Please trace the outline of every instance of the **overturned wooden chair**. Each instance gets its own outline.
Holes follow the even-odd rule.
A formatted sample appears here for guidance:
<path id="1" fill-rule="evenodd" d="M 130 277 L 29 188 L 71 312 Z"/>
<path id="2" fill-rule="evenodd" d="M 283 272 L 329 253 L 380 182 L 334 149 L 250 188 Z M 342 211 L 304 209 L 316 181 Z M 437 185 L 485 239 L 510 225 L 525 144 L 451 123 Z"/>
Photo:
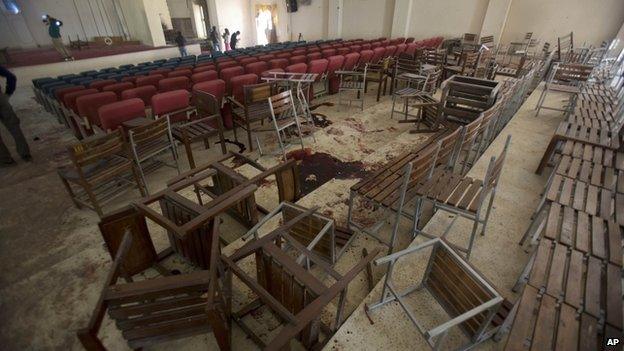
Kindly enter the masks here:
<path id="1" fill-rule="evenodd" d="M 147 280 L 133 281 L 130 273 L 136 273 L 140 265 L 151 264 L 156 259 L 145 242 L 137 243 L 135 235 L 129 231 L 125 232 L 116 250 L 112 267 L 107 276 L 105 284 L 87 327 L 76 332 L 85 350 L 107 350 L 97 335 L 106 312 L 114 321 L 131 348 L 138 349 L 160 342 L 206 333 L 212 329 L 220 350 L 231 350 L 231 324 L 229 316 L 231 305 L 230 285 L 226 280 L 219 258 L 220 251 L 218 228 L 215 224 L 209 234 L 212 239 L 206 250 L 209 255 L 207 269 L 186 274 L 166 276 Z M 118 283 L 118 277 L 124 277 L 128 282 Z M 150 239 L 149 245 L 153 246 Z"/>
<path id="2" fill-rule="evenodd" d="M 374 265 L 388 265 L 383 285 L 382 295 L 377 303 L 366 305 L 371 312 L 391 302 L 397 302 L 410 320 L 424 336 L 433 350 L 468 350 L 494 336 L 508 313 L 509 304 L 481 274 L 453 250 L 444 240 L 437 238 L 421 244 L 415 245 L 390 255 L 375 260 Z M 418 320 L 415 311 L 410 308 L 406 300 L 410 294 L 421 290 L 428 291 L 450 316 L 451 319 L 430 329 L 426 329 Z M 430 252 L 422 280 L 418 283 L 401 290 L 397 288 L 393 279 L 393 275 L 401 266 L 402 261 L 409 260 L 408 256 L 418 253 L 424 254 Z M 445 343 L 447 334 L 454 328 L 460 328 L 469 341 L 459 347 Z"/>
<path id="3" fill-rule="evenodd" d="M 291 343 L 296 340 L 299 346 L 309 350 L 322 348 L 343 322 L 347 288 L 349 284 L 373 259 L 378 254 L 379 248 L 375 250 L 361 260 L 344 275 L 338 274 L 328 262 L 302 244 L 299 239 L 290 235 L 300 222 L 314 215 L 315 209 L 310 209 L 301 212 L 266 235 L 249 241 L 230 256 L 221 255 L 225 263 L 228 275 L 234 274 L 252 293 L 254 299 L 237 311 L 232 312 L 232 317 L 257 345 L 267 350 L 289 350 Z M 281 327 L 276 336 L 267 341 L 253 331 L 245 322 L 245 316 L 265 306 L 281 320 Z M 240 262 L 245 259 L 255 259 L 255 278 L 245 271 Z M 333 322 L 328 325 L 320 318 L 325 310 L 332 315 Z M 330 304 L 338 296 L 338 303 L 333 311 L 328 308 Z M 327 278 L 336 281 L 328 286 L 323 283 Z M 319 269 L 319 274 L 309 268 L 313 266 Z"/>
<path id="4" fill-rule="evenodd" d="M 87 139 L 68 147 L 68 152 L 72 164 L 58 168 L 58 173 L 74 204 L 79 208 L 86 206 L 97 212 L 99 216 L 103 215 L 102 206 L 123 193 L 128 187 L 138 187 L 141 195 L 145 195 L 144 185 L 140 178 L 136 167 L 132 161 L 128 151 L 128 147 L 120 130 L 117 130 L 111 133 Z"/>

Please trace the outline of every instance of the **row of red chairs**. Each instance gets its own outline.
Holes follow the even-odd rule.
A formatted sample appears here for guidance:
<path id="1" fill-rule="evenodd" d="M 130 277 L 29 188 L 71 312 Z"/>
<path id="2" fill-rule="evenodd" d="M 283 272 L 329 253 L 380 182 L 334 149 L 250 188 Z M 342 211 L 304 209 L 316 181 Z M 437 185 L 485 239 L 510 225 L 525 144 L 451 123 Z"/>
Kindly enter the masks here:
<path id="1" fill-rule="evenodd" d="M 398 38 L 401 43 L 392 46 L 393 41 L 387 41 L 388 46 L 382 46 L 386 41 L 353 45 L 348 42 L 342 43 L 340 47 L 322 48 L 306 48 L 306 55 L 300 55 L 302 49 L 263 55 L 256 57 L 241 57 L 219 59 L 212 63 L 199 64 L 192 68 L 185 67 L 171 70 L 166 68 L 156 69 L 146 76 L 125 77 L 120 83 L 112 79 L 93 82 L 87 87 L 79 86 L 56 90 L 56 99 L 69 111 L 104 129 L 112 129 L 131 117 L 136 118 L 136 112 L 151 106 L 154 116 L 189 107 L 189 92 L 193 89 L 201 89 L 216 96 L 218 102 L 225 96 L 232 96 L 239 101 L 243 100 L 243 86 L 259 83 L 261 77 L 269 72 L 317 73 L 320 79 L 326 79 L 329 94 L 337 92 L 340 78 L 333 73 L 338 70 L 352 70 L 369 62 L 376 63 L 387 57 L 399 55 L 404 52 L 412 55 L 419 46 L 426 45 L 433 45 L 442 41 L 435 38 L 416 43 L 412 42 L 405 44 L 404 39 Z M 222 111 L 224 125 L 228 128 L 232 127 L 230 108 L 226 103 Z M 178 115 L 173 118 L 173 122 L 186 116 Z M 375 48 L 368 50 L 368 45 Z"/>

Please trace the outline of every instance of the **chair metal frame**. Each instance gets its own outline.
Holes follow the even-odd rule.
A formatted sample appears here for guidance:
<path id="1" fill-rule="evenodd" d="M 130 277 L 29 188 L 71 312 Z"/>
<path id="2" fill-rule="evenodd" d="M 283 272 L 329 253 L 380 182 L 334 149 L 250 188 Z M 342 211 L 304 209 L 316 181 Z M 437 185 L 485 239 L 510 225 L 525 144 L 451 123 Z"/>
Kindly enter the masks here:
<path id="1" fill-rule="evenodd" d="M 443 239 L 437 238 L 412 246 L 374 261 L 375 266 L 387 265 L 382 292 L 379 302 L 372 304 L 367 304 L 366 309 L 372 311 L 396 300 L 409 319 L 424 337 L 432 349 L 436 350 L 447 349 L 442 346 L 448 333 L 452 328 L 461 326 L 467 321 L 485 313 L 485 317 L 478 325 L 477 331 L 468 344 L 462 346 L 456 350 L 469 350 L 484 341 L 492 337 L 497 333 L 499 328 L 488 328 L 505 300 L 490 283 L 475 269 L 451 248 Z M 428 286 L 427 281 L 432 273 L 434 260 L 439 250 L 444 251 L 448 260 L 452 261 L 465 274 L 485 292 L 489 294 L 489 299 L 470 309 L 431 329 L 427 330 L 418 320 L 414 312 L 404 301 L 405 297 L 414 292 L 427 289 L 431 295 L 435 297 L 438 303 L 442 304 L 436 293 Z M 420 252 L 429 248 L 433 249 L 424 275 L 420 282 L 408 287 L 401 291 L 396 288 L 392 280 L 395 267 L 398 260 L 409 255 Z M 448 312 L 447 306 L 442 305 Z M 444 269 L 440 267 L 434 269 Z"/>
<path id="2" fill-rule="evenodd" d="M 448 204 L 442 203 L 435 199 L 424 196 L 419 196 L 414 210 L 414 214 L 413 237 L 420 235 L 431 238 L 436 237 L 418 229 L 418 222 L 422 214 L 422 206 L 425 201 L 431 202 L 436 212 L 439 209 L 456 215 L 440 237 L 445 238 L 456 221 L 459 217 L 464 217 L 474 222 L 469 241 L 468 247 L 463 247 L 453 244 L 448 244 L 455 249 L 466 254 L 466 259 L 469 260 L 479 224 L 482 224 L 481 235 L 484 235 L 491 212 L 507 152 L 511 141 L 511 136 L 508 135 L 503 149 L 498 158 L 492 155 L 482 184 L 482 188 L 478 198 L 472 200 L 476 202 L 476 210 L 474 213 Z M 483 205 L 489 194 L 489 199 L 486 210 L 485 217 L 481 219 L 481 213 L 483 209 Z"/>
<path id="3" fill-rule="evenodd" d="M 364 111 L 364 101 L 366 81 L 367 71 L 368 67 L 366 64 L 363 71 L 348 71 L 338 70 L 333 73 L 340 75 L 340 79 L 338 95 L 338 104 L 343 105 L 342 101 L 344 100 L 343 93 L 346 92 L 356 92 L 356 99 L 347 99 L 350 108 L 352 101 L 359 102 L 361 110 Z"/>
<path id="4" fill-rule="evenodd" d="M 128 131 L 129 143 L 135 164 L 141 177 L 147 194 L 149 194 L 149 189 L 145 175 L 146 171 L 152 171 L 161 166 L 167 166 L 176 169 L 180 175 L 180 166 L 178 160 L 178 154 L 175 140 L 172 134 L 168 116 L 151 122 L 146 125 L 133 128 Z M 163 161 L 154 159 L 158 156 L 169 150 L 170 150 L 175 164 L 169 164 Z M 146 145 L 150 150 L 146 153 L 142 153 L 140 149 L 142 145 Z M 151 159 L 155 160 L 145 168 L 141 165 Z M 155 145 L 157 148 L 151 148 L 149 144 L 160 141 L 160 145 Z M 164 138 L 167 144 L 162 143 Z"/>

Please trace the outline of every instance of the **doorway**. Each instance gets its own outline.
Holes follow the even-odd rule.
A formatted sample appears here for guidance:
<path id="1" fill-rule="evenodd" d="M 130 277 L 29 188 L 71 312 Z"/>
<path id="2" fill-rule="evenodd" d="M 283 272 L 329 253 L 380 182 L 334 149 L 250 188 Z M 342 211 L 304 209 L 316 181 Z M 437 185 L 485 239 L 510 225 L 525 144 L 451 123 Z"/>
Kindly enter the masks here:
<path id="1" fill-rule="evenodd" d="M 277 42 L 276 28 L 277 24 L 277 7 L 275 4 L 267 5 L 263 5 L 257 4 L 255 10 L 255 18 L 256 40 L 256 45 L 264 45 Z"/>

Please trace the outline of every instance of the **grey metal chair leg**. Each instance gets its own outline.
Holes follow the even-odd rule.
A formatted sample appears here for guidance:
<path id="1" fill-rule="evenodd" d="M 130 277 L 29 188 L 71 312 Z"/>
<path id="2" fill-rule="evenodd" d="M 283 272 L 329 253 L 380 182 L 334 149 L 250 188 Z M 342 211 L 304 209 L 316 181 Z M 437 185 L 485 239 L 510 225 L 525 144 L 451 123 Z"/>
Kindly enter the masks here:
<path id="1" fill-rule="evenodd" d="M 472 230 L 469 242 L 468 251 L 467 249 L 466 259 L 469 261 L 472 250 L 474 243 L 475 238 L 478 227 L 480 215 L 480 211 L 477 211 L 476 216 L 474 219 L 473 229 Z"/>
<path id="2" fill-rule="evenodd" d="M 493 190 L 489 200 L 485 218 L 482 226 L 481 235 L 484 236 L 486 228 L 489 218 L 493 205 L 494 200 L 496 191 L 494 190 Z"/>

